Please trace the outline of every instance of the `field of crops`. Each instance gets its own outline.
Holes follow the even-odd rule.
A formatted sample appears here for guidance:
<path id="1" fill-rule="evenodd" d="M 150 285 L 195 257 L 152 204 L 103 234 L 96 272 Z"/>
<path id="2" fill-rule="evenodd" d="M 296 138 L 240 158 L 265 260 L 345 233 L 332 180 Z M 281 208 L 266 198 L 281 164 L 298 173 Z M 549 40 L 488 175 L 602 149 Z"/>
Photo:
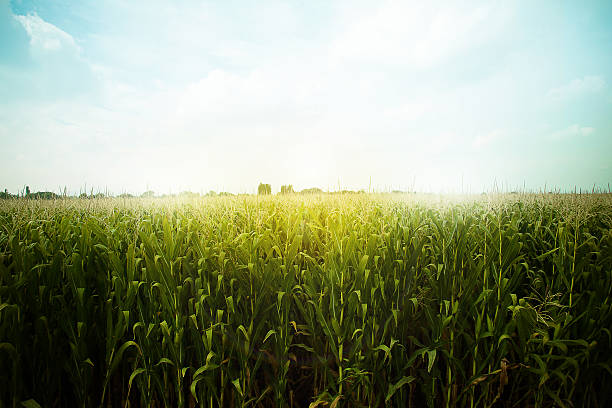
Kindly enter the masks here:
<path id="1" fill-rule="evenodd" d="M 521 195 L 485 196 L 450 202 L 433 196 L 356 194 L 344 195 L 220 197 L 183 200 L 131 199 L 0 200 L 0 407 L 130 406 L 276 407 L 439 407 L 612 406 L 612 197 L 608 195 Z"/>

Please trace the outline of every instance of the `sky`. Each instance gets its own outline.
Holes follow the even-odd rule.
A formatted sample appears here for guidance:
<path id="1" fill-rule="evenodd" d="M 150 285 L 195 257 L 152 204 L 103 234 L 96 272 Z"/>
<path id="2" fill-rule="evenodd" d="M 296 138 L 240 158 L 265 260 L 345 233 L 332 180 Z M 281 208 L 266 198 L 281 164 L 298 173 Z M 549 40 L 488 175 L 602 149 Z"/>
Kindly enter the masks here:
<path id="1" fill-rule="evenodd" d="M 253 194 L 260 182 L 271 184 L 273 192 L 290 183 L 297 191 L 304 188 L 426 191 L 440 193 L 583 188 L 608 187 L 612 179 L 612 1 L 321 1 L 244 1 L 0 0 L 0 188 L 16 193 L 28 185 L 32 191 L 102 192 L 138 194 L 148 189 L 161 193 L 224 191 Z"/>

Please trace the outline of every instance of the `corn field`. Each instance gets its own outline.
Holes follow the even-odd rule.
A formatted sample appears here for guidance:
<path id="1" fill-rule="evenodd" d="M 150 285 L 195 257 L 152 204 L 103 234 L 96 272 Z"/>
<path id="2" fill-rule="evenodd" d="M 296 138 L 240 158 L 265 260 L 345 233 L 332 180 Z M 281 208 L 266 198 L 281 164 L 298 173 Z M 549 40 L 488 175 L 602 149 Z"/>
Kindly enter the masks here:
<path id="1" fill-rule="evenodd" d="M 604 194 L 574 195 L 499 195 L 448 201 L 436 198 L 366 194 L 289 196 L 220 197 L 191 199 L 3 200 L 0 204 L 0 407 L 430 407 L 612 407 L 612 196 Z"/>

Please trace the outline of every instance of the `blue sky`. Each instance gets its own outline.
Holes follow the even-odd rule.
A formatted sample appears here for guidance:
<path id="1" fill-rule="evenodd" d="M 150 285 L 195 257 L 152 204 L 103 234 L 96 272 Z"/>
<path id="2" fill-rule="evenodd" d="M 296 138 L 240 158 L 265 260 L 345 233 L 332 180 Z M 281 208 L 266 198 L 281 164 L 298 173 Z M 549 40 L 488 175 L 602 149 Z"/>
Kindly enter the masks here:
<path id="1" fill-rule="evenodd" d="M 66 188 L 74 194 L 86 189 L 139 193 L 148 188 L 161 193 L 189 191 L 255 192 L 258 182 L 268 182 L 278 191 L 281 184 L 292 184 L 298 189 L 316 186 L 326 189 L 397 189 L 442 192 L 491 190 L 495 184 L 505 189 L 555 187 L 567 189 L 612 185 L 612 2 L 532 1 L 499 2 L 319 1 L 24 1 L 0 1 L 0 187 L 16 192 L 28 184 L 33 191 Z"/>

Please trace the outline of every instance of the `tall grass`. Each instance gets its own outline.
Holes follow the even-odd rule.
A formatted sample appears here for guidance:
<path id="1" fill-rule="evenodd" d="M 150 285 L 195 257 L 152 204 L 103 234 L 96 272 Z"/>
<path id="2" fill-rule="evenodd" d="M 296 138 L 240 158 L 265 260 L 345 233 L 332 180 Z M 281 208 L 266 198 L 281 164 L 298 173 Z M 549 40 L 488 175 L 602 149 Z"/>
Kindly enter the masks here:
<path id="1" fill-rule="evenodd" d="M 60 200 L 48 203 L 13 199 L 0 203 L 0 406 L 199 406 L 204 407 L 333 406 L 431 406 L 569 406 L 602 407 L 612 404 L 612 198 L 608 195 L 554 195 L 488 196 L 449 202 L 438 199 L 373 195 L 285 197 L 230 197 L 193 200 Z"/>

